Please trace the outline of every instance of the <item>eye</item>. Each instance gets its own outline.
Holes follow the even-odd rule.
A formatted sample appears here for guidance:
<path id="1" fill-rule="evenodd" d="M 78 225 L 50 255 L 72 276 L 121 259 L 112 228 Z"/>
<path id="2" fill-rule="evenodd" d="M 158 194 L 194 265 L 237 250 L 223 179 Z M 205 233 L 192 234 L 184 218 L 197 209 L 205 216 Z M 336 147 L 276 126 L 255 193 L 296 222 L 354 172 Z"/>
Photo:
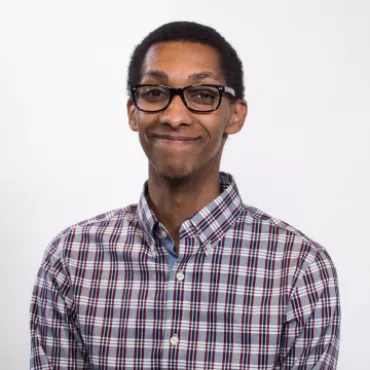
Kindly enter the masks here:
<path id="1" fill-rule="evenodd" d="M 165 88 L 158 86 L 143 86 L 137 89 L 137 98 L 148 101 L 152 102 L 156 101 L 160 101 L 168 98 L 169 93 L 168 92 Z"/>
<path id="2" fill-rule="evenodd" d="M 199 88 L 192 88 L 187 91 L 187 98 L 191 101 L 198 104 L 213 104 L 214 101 L 219 99 L 218 98 L 219 94 L 217 89 L 210 87 L 203 87 Z"/>
<path id="3" fill-rule="evenodd" d="M 160 89 L 152 88 L 148 89 L 144 92 L 145 95 L 150 96 L 157 97 L 162 95 L 163 93 Z"/>
<path id="4" fill-rule="evenodd" d="M 208 92 L 204 91 L 202 91 L 198 92 L 195 96 L 196 98 L 201 99 L 214 99 L 215 97 L 214 95 Z"/>

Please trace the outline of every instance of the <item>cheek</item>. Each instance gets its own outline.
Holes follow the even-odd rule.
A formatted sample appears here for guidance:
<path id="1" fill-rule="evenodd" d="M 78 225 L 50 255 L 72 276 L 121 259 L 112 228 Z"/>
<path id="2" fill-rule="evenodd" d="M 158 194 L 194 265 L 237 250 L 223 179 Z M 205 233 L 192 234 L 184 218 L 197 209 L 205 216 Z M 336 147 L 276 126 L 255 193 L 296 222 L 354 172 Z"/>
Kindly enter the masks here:
<path id="1" fill-rule="evenodd" d="M 155 114 L 150 114 L 137 110 L 135 116 L 136 124 L 137 122 L 137 127 L 139 134 L 140 137 L 146 137 L 146 135 L 147 131 L 151 124 L 156 121 L 157 118 Z"/>
<path id="2" fill-rule="evenodd" d="M 215 115 L 216 111 L 208 120 L 203 122 L 204 128 L 205 126 L 208 132 L 209 132 L 210 138 L 212 142 L 219 142 L 221 139 L 225 129 L 227 121 L 226 120 L 226 115 L 222 112 L 216 112 L 219 113 Z"/>

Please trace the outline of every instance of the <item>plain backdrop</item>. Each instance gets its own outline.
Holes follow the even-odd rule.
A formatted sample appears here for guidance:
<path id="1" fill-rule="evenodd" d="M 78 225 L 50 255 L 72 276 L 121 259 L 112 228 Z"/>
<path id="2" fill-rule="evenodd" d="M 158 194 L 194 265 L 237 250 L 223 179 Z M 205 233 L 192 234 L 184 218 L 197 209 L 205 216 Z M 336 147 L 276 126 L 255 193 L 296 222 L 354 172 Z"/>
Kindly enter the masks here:
<path id="1" fill-rule="evenodd" d="M 126 78 L 128 61 L 133 48 L 149 32 L 165 22 L 176 20 L 191 20 L 213 26 L 227 38 L 237 50 L 244 63 L 249 115 L 243 132 L 230 138 L 225 147 L 222 169 L 233 174 L 238 184 L 244 203 L 253 205 L 295 226 L 325 246 L 336 265 L 339 277 L 342 308 L 342 323 L 339 370 L 369 370 L 370 254 L 369 231 L 370 107 L 370 2 L 363 0 L 322 0 L 180 1 L 75 1 L 0 0 L 0 226 L 0 300 L 0 347 L 1 369 L 14 370 L 29 368 L 28 310 L 33 284 L 46 246 L 57 233 L 74 223 L 109 210 L 136 203 L 147 175 L 147 163 L 135 133 L 129 130 L 126 115 Z"/>

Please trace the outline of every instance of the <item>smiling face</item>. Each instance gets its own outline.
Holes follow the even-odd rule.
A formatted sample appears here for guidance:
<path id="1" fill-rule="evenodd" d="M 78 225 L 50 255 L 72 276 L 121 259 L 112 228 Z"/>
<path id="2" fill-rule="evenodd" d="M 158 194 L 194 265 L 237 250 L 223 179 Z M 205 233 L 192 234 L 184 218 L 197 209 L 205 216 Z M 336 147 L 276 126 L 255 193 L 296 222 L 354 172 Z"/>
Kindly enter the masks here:
<path id="1" fill-rule="evenodd" d="M 138 110 L 130 99 L 127 104 L 130 127 L 134 131 L 138 132 L 141 144 L 149 160 L 150 170 L 168 179 L 182 179 L 200 171 L 208 173 L 219 170 L 220 161 L 223 147 L 225 141 L 224 134 L 233 134 L 239 131 L 243 126 L 247 111 L 246 101 L 242 100 L 233 101 L 225 94 L 219 107 L 215 112 L 201 113 L 192 112 L 186 108 L 180 96 L 175 96 L 169 106 L 161 112 L 149 113 Z M 221 70 L 218 52 L 213 48 L 207 45 L 197 43 L 175 42 L 164 42 L 153 45 L 148 51 L 144 60 L 140 84 L 160 84 L 176 88 L 196 84 L 210 84 L 227 85 Z"/>

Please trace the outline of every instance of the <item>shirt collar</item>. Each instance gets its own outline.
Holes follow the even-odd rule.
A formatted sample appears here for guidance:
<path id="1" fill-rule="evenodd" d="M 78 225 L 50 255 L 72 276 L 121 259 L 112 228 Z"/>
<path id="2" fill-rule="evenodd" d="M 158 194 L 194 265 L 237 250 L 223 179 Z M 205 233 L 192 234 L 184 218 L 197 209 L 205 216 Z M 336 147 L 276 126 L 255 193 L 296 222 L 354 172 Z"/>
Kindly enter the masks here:
<path id="1" fill-rule="evenodd" d="M 220 171 L 219 175 L 220 195 L 207 205 L 184 222 L 180 229 L 180 238 L 198 236 L 202 245 L 206 250 L 206 252 L 211 250 L 214 243 L 222 238 L 225 233 L 237 217 L 242 207 L 242 200 L 235 182 L 231 175 Z M 158 221 L 152 210 L 149 207 L 147 199 L 148 189 L 148 183 L 146 180 L 137 208 L 137 218 L 140 226 L 144 233 L 144 236 L 150 247 L 154 244 L 154 237 L 156 228 Z"/>

